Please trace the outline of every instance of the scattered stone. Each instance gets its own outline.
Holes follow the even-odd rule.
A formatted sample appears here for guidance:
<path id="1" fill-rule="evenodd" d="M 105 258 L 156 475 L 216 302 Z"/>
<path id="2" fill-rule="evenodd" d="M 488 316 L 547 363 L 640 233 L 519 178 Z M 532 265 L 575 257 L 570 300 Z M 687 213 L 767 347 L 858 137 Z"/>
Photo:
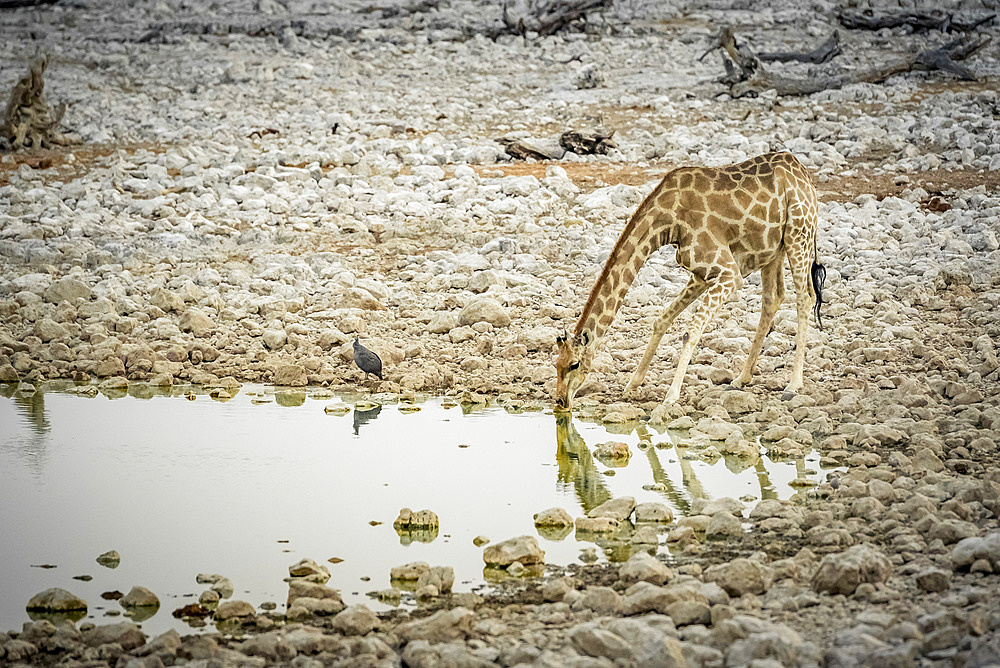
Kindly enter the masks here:
<path id="1" fill-rule="evenodd" d="M 390 577 L 393 580 L 408 580 L 417 581 L 422 576 L 430 571 L 430 565 L 426 562 L 418 561 L 391 568 Z"/>
<path id="2" fill-rule="evenodd" d="M 534 515 L 534 523 L 536 527 L 569 527 L 573 526 L 573 519 L 565 509 L 561 508 L 550 508 Z"/>
<path id="3" fill-rule="evenodd" d="M 672 579 L 673 575 L 668 567 L 653 556 L 644 551 L 639 551 L 626 561 L 619 570 L 619 578 L 626 583 L 632 583 L 638 581 L 645 581 L 657 585 L 661 585 Z"/>
<path id="4" fill-rule="evenodd" d="M 594 456 L 603 462 L 610 466 L 624 466 L 630 458 L 631 454 L 630 446 L 623 442 L 610 441 L 596 445 L 594 452 Z"/>
<path id="5" fill-rule="evenodd" d="M 158 598 L 153 592 L 146 588 L 141 586 L 135 586 L 119 601 L 122 606 L 127 608 L 144 607 L 157 607 L 161 604 Z"/>
<path id="6" fill-rule="evenodd" d="M 441 610 L 426 618 L 404 623 L 396 627 L 395 633 L 406 642 L 411 642 L 415 640 L 426 640 L 431 643 L 439 643 L 466 639 L 471 633 L 471 627 L 476 614 L 463 607 L 457 607 L 450 610 Z"/>
<path id="7" fill-rule="evenodd" d="M 66 590 L 59 588 L 51 588 L 34 595 L 27 604 L 27 611 L 59 612 L 84 611 L 88 610 L 86 602 Z"/>
<path id="8" fill-rule="evenodd" d="M 516 561 L 523 565 L 527 565 L 544 563 L 545 553 L 540 548 L 536 539 L 531 536 L 520 536 L 487 546 L 482 554 L 486 565 L 505 567 Z"/>
<path id="9" fill-rule="evenodd" d="M 292 578 L 303 579 L 310 582 L 321 584 L 325 584 L 330 578 L 330 573 L 328 568 L 324 565 L 319 564 L 312 559 L 304 558 L 289 567 L 289 574 Z"/>
<path id="10" fill-rule="evenodd" d="M 111 569 L 117 568 L 120 564 L 121 558 L 120 554 L 115 550 L 110 550 L 98 556 L 96 560 L 98 564 Z"/>
<path id="11" fill-rule="evenodd" d="M 610 518 L 620 522 L 628 520 L 631 516 L 636 507 L 636 500 L 632 497 L 618 497 L 607 501 L 592 509 L 587 515 L 588 518 Z"/>
<path id="12" fill-rule="evenodd" d="M 762 594 L 770 588 L 774 580 L 773 569 L 755 560 L 744 558 L 737 558 L 727 563 L 710 567 L 704 573 L 705 582 L 713 582 L 717 584 L 731 596 L 742 596 L 746 594 Z"/>
<path id="13" fill-rule="evenodd" d="M 128 621 L 113 624 L 97 626 L 89 630 L 82 631 L 81 636 L 84 643 L 90 647 L 99 647 L 111 644 L 116 644 L 126 651 L 130 651 L 142 646 L 146 643 L 146 636 L 134 622 Z"/>
<path id="14" fill-rule="evenodd" d="M 936 568 L 930 568 L 916 574 L 915 579 L 918 585 L 922 589 L 929 592 L 942 592 L 947 590 L 950 586 L 951 577 L 949 572 Z"/>
<path id="15" fill-rule="evenodd" d="M 707 540 L 724 540 L 742 537 L 744 533 L 742 525 L 740 520 L 727 511 L 723 511 L 712 515 L 705 532 Z"/>
<path id="16" fill-rule="evenodd" d="M 470 301 L 461 311 L 458 318 L 459 325 L 470 326 L 484 321 L 496 327 L 505 327 L 511 324 L 511 319 L 501 304 L 495 299 L 488 297 L 477 297 Z"/>
<path id="17" fill-rule="evenodd" d="M 333 628 L 348 636 L 360 636 L 367 635 L 379 625 L 379 619 L 370 609 L 363 605 L 357 604 L 346 608 L 333 617 L 331 624 Z"/>
<path id="18" fill-rule="evenodd" d="M 296 364 L 281 364 L 274 367 L 273 378 L 273 384 L 280 386 L 301 387 L 308 385 L 308 377 L 306 369 L 300 365 Z"/>
<path id="19" fill-rule="evenodd" d="M 191 333 L 195 336 L 200 338 L 205 337 L 215 331 L 216 326 L 213 320 L 197 307 L 190 307 L 181 315 L 178 325 L 181 331 Z"/>
<path id="20" fill-rule="evenodd" d="M 255 616 L 255 611 L 252 605 L 248 602 L 237 600 L 233 600 L 220 603 L 215 612 L 215 620 L 222 621 L 238 618 L 247 618 Z"/>
<path id="21" fill-rule="evenodd" d="M 623 604 L 623 600 L 620 594 L 610 587 L 598 586 L 592 586 L 587 588 L 579 599 L 574 605 L 574 607 L 591 610 L 600 615 L 614 615 L 619 613 Z"/>
<path id="22" fill-rule="evenodd" d="M 437 566 L 428 569 L 427 571 L 421 573 L 417 579 L 417 584 L 418 590 L 427 587 L 432 587 L 436 593 L 435 596 L 438 595 L 451 593 L 455 577 L 453 567 Z"/>
<path id="23" fill-rule="evenodd" d="M 426 509 L 414 512 L 408 508 L 402 508 L 393 523 L 393 527 L 398 531 L 404 530 L 421 529 L 437 529 L 439 526 L 439 517 L 433 512 Z"/>
<path id="24" fill-rule="evenodd" d="M 892 573 L 891 563 L 882 553 L 869 544 L 854 545 L 843 552 L 828 554 L 822 559 L 816 572 L 812 579 L 812 586 L 818 592 L 827 592 L 835 594 L 853 594 L 857 587 L 863 583 L 884 583 Z"/>
<path id="25" fill-rule="evenodd" d="M 635 522 L 639 523 L 644 522 L 669 523 L 673 521 L 673 511 L 665 504 L 657 502 L 644 502 L 636 505 L 635 510 Z"/>

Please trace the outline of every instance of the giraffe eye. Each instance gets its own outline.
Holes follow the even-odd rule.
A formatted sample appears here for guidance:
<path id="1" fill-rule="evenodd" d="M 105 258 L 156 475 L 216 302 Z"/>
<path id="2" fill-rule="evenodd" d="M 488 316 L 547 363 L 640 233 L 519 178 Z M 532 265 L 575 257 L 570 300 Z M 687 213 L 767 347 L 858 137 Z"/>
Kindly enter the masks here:
<path id="1" fill-rule="evenodd" d="M 579 368 L 580 364 L 580 362 L 576 361 L 569 364 L 568 369 L 569 371 L 573 371 Z"/>

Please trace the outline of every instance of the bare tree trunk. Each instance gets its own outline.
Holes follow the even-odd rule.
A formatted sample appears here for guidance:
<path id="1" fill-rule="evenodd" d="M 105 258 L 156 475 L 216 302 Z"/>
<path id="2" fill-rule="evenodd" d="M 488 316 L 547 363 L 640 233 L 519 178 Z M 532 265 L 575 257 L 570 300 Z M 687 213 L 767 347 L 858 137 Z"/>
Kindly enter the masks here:
<path id="1" fill-rule="evenodd" d="M 780 95 L 805 95 L 829 89 L 836 89 L 854 83 L 878 83 L 898 73 L 916 70 L 944 70 L 967 80 L 975 80 L 974 73 L 955 61 L 965 59 L 989 43 L 989 36 L 963 36 L 943 46 L 886 62 L 868 69 L 812 78 L 789 77 L 771 72 L 765 69 L 760 59 L 744 44 L 738 44 L 733 29 L 724 26 L 708 51 L 701 58 L 718 48 L 723 49 L 726 74 L 719 80 L 730 87 L 729 93 L 735 98 L 759 93 L 772 88 Z"/>
<path id="2" fill-rule="evenodd" d="M 996 18 L 996 13 L 976 16 L 962 16 L 936 9 L 875 13 L 872 9 L 858 10 L 843 9 L 838 17 L 843 26 L 854 29 L 878 30 L 882 28 L 892 28 L 904 25 L 912 27 L 915 33 L 931 30 L 941 30 L 951 32 L 965 32 L 973 30 L 980 25 Z"/>

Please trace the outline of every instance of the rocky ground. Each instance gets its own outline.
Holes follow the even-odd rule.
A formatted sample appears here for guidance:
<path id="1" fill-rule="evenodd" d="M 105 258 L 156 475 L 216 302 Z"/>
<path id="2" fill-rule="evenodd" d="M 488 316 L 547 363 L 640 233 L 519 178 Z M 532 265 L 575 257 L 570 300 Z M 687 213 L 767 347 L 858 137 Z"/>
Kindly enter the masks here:
<path id="1" fill-rule="evenodd" d="M 0 153 L 0 381 L 30 383 L 65 377 L 121 390 L 135 384 L 193 383 L 231 389 L 246 381 L 356 389 L 363 375 L 350 365 L 353 336 L 382 354 L 386 372 L 380 393 L 445 392 L 475 400 L 548 401 L 554 388 L 551 348 L 558 331 L 571 326 L 626 217 L 669 167 L 684 164 L 722 165 L 775 149 L 790 149 L 814 172 L 822 200 L 819 257 L 828 269 L 824 331 L 811 330 L 803 393 L 790 402 L 779 401 L 790 367 L 794 317 L 790 299 L 781 312 L 748 392 L 722 392 L 750 343 L 760 302 L 759 279 L 751 277 L 702 340 L 678 407 L 661 408 L 684 320 L 667 336 L 636 399 L 620 398 L 658 314 L 687 279 L 666 250 L 647 262 L 607 338 L 583 400 L 585 411 L 614 420 L 640 417 L 700 429 L 709 448 L 753 458 L 763 443 L 773 456 L 814 447 L 846 469 L 841 477 L 793 502 L 764 502 L 751 509 L 717 506 L 696 528 L 745 514 L 754 526 L 746 535 L 692 531 L 666 571 L 645 560 L 511 583 L 497 596 L 444 595 L 407 619 L 328 604 L 294 620 L 263 611 L 235 617 L 248 636 L 167 634 L 148 640 L 130 623 L 92 628 L 36 622 L 0 637 L 0 663 L 181 664 L 495 665 L 1000 665 L 1000 480 L 997 337 L 1000 332 L 1000 133 L 997 49 L 992 44 L 967 62 L 979 80 L 966 83 L 944 73 L 912 73 L 799 98 L 729 98 L 715 79 L 724 71 L 716 53 L 698 61 L 720 25 L 732 25 L 760 51 L 810 50 L 837 26 L 837 5 L 823 1 L 797 10 L 779 2 L 626 2 L 552 37 L 482 37 L 499 25 L 499 6 L 455 0 L 437 6 L 264 0 L 218 6 L 172 0 L 142 3 L 76 1 L 25 9 L 0 9 L 0 90 L 10 90 L 38 48 L 51 54 L 45 89 L 50 101 L 69 103 L 62 125 L 70 144 Z M 949 34 L 896 28 L 872 32 L 840 29 L 845 53 L 826 64 L 782 66 L 796 75 L 850 69 L 947 41 Z M 539 162 L 512 161 L 497 138 L 523 139 L 547 145 L 565 129 L 614 129 L 611 153 Z M 995 20 L 978 29 L 996 38 Z M 948 8 L 982 13 L 980 4 Z"/>

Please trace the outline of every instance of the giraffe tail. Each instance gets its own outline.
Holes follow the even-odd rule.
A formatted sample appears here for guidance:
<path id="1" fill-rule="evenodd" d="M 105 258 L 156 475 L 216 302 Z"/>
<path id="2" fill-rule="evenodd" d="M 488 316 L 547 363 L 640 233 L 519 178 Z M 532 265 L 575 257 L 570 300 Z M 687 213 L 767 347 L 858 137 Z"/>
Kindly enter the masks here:
<path id="1" fill-rule="evenodd" d="M 811 269 L 811 277 L 816 299 L 814 307 L 814 312 L 816 317 L 819 330 L 823 330 L 821 315 L 821 307 L 823 303 L 822 292 L 827 273 L 824 266 L 814 259 Z"/>

